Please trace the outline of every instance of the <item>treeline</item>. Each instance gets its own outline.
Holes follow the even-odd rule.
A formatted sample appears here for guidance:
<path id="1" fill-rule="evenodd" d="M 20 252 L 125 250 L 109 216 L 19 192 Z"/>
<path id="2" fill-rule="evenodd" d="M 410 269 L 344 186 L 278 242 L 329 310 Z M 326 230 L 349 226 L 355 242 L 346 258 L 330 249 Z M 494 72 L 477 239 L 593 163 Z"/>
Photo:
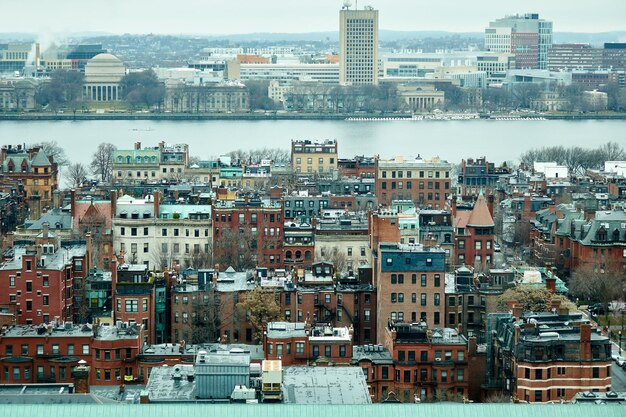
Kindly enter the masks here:
<path id="1" fill-rule="evenodd" d="M 622 160 L 626 159 L 626 152 L 622 146 L 615 142 L 608 142 L 597 148 L 568 147 L 560 146 L 554 146 L 532 149 L 525 152 L 520 156 L 520 161 L 527 167 L 532 167 L 534 162 L 555 162 L 560 165 L 567 166 L 569 170 L 572 174 L 584 174 L 587 169 L 603 169 L 605 161 L 609 161 Z"/>
<path id="2" fill-rule="evenodd" d="M 270 160 L 276 163 L 286 163 L 290 162 L 290 153 L 288 150 L 279 148 L 268 148 L 267 147 L 258 149 L 246 150 L 240 149 L 229 152 L 227 156 L 231 157 L 233 164 L 239 164 L 242 162 L 249 164 L 257 164 L 264 160 Z"/>

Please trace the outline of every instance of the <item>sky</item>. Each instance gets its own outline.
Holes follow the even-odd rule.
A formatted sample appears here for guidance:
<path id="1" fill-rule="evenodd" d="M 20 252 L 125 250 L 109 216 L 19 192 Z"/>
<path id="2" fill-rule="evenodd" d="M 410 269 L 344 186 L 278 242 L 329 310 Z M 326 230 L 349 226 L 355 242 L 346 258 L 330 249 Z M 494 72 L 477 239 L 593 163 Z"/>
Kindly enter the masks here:
<path id="1" fill-rule="evenodd" d="M 175 34 L 201 34 L 214 35 L 262 32 L 296 32 L 338 31 L 338 16 L 343 0 L 240 0 L 236 1 L 218 0 L 0 0 L 0 4 L 3 17 L 0 32 L 27 32 L 45 34 L 65 34 L 75 32 L 146 33 Z M 362 0 L 358 2 L 359 9 L 368 4 L 379 10 L 379 25 L 381 29 L 408 31 L 437 30 L 459 32 L 482 32 L 490 20 L 509 14 L 536 12 L 543 18 L 554 21 L 554 32 L 596 32 L 626 30 L 626 0 L 371 0 Z"/>

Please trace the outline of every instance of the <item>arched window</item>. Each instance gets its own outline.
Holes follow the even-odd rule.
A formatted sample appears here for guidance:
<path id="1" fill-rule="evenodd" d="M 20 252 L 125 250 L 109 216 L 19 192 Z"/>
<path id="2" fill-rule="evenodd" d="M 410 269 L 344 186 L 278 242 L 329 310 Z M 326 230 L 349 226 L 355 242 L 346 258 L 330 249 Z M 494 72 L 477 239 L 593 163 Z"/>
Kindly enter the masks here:
<path id="1" fill-rule="evenodd" d="M 117 162 L 120 163 L 122 163 L 123 159 L 121 155 L 120 154 L 117 158 Z"/>
<path id="2" fill-rule="evenodd" d="M 312 256 L 311 251 L 307 250 L 306 252 L 305 250 L 305 260 L 310 260 Z"/>
<path id="3" fill-rule="evenodd" d="M 127 156 L 126 159 L 126 163 L 129 164 L 131 163 L 131 156 Z"/>
<path id="4" fill-rule="evenodd" d="M 286 251 L 285 255 L 286 259 L 292 259 L 292 252 L 290 251 Z"/>
<path id="5" fill-rule="evenodd" d="M 302 252 L 299 250 L 298 249 L 295 253 L 296 260 L 297 259 L 301 259 L 302 257 Z"/>

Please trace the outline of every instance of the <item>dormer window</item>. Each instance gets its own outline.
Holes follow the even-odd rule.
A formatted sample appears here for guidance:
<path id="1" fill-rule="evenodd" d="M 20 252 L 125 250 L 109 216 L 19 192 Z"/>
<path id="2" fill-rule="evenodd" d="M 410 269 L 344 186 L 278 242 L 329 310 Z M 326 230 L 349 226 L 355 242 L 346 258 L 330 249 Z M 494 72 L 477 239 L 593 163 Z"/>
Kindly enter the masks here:
<path id="1" fill-rule="evenodd" d="M 598 241 L 606 241 L 607 239 L 607 234 L 606 229 L 603 228 L 605 227 L 601 227 L 597 232 L 596 236 Z"/>
<path id="2" fill-rule="evenodd" d="M 136 211 L 133 211 L 131 215 L 132 219 L 138 219 L 139 217 L 139 212 L 135 210 Z"/>
<path id="3" fill-rule="evenodd" d="M 128 218 L 128 214 L 126 210 L 120 212 L 120 218 L 124 218 L 124 219 Z"/>

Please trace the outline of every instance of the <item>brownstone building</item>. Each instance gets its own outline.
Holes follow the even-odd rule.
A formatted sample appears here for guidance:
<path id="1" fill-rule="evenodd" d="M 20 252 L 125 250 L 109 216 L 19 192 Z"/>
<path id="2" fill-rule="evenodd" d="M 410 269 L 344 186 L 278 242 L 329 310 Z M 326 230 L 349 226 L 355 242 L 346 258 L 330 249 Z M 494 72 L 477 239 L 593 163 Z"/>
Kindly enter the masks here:
<path id="1" fill-rule="evenodd" d="M 434 327 L 443 327 L 445 323 L 445 251 L 438 247 L 416 244 L 410 245 L 394 243 L 380 243 L 378 249 L 378 255 L 376 263 L 377 272 L 377 339 L 379 343 L 384 343 L 384 335 L 389 323 L 414 323 L 423 322 Z"/>
<path id="2" fill-rule="evenodd" d="M 47 323 L 56 318 L 62 321 L 72 321 L 74 316 L 74 284 L 78 285 L 85 277 L 89 268 L 86 242 L 63 242 L 44 224 L 42 232 L 32 241 L 16 242 L 2 257 L 3 263 L 0 267 L 0 280 L 3 284 L 0 290 L 0 306 L 5 312 L 14 313 L 18 324 L 35 324 Z"/>
<path id="3" fill-rule="evenodd" d="M 393 200 L 412 200 L 417 207 L 440 209 L 445 207 L 446 201 L 451 194 L 451 180 L 450 175 L 453 165 L 437 158 L 426 162 L 419 156 L 415 159 L 405 159 L 401 156 L 391 160 L 377 160 L 376 169 L 376 196 L 380 204 L 390 205 Z"/>
<path id="4" fill-rule="evenodd" d="M 270 360 L 281 359 L 284 365 L 326 365 L 349 364 L 352 359 L 352 330 L 347 327 L 333 327 L 329 325 L 312 325 L 308 322 L 303 323 L 299 322 L 294 323 L 288 322 L 272 322 L 267 325 L 263 341 L 265 358 Z"/>
<path id="5" fill-rule="evenodd" d="M 272 270 L 284 268 L 283 245 L 283 233 L 282 204 L 278 202 L 273 202 L 257 200 L 238 200 L 234 201 L 223 201 L 213 206 L 214 222 L 213 226 L 214 258 L 223 270 L 232 265 L 235 269 L 250 268 L 257 266 L 266 267 Z"/>
<path id="6" fill-rule="evenodd" d="M 455 252 L 457 265 L 461 266 L 466 264 L 471 266 L 475 266 L 483 270 L 489 268 L 493 265 L 494 257 L 495 225 L 485 197 L 481 192 L 471 210 L 457 210 L 454 202 L 453 205 L 453 214 L 455 218 L 455 231 L 456 245 Z"/>
<path id="7" fill-rule="evenodd" d="M 23 184 L 26 197 L 33 195 L 40 195 L 42 206 L 52 206 L 53 191 L 58 188 L 58 165 L 52 156 L 48 156 L 42 149 L 35 147 L 28 149 L 19 145 L 15 147 L 9 146 L 2 146 L 0 157 L 0 170 L 1 176 L 7 179 L 20 180 Z"/>

